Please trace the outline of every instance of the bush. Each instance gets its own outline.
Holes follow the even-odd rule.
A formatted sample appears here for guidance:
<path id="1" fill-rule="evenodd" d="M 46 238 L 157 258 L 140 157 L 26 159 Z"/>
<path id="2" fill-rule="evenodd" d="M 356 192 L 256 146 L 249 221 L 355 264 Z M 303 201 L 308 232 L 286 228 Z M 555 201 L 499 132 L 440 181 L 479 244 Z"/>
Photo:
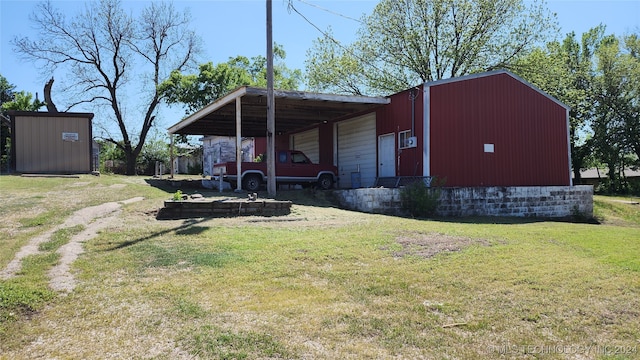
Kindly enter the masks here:
<path id="1" fill-rule="evenodd" d="M 425 181 L 417 181 L 410 184 L 401 189 L 400 195 L 403 209 L 407 211 L 412 217 L 426 217 L 434 215 L 438 206 L 441 193 L 440 188 L 436 186 L 436 179 L 433 177 L 429 187 Z"/>

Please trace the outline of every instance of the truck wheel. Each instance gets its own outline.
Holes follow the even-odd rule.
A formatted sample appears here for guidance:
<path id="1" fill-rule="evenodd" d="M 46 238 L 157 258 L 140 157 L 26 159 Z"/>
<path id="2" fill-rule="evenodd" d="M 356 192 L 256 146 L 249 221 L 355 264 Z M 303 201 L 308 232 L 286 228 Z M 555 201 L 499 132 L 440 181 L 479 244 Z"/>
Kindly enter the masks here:
<path id="1" fill-rule="evenodd" d="M 331 175 L 327 174 L 322 174 L 324 175 L 321 175 L 318 181 L 318 187 L 323 190 L 327 190 L 332 188 L 333 186 L 333 178 Z"/>
<path id="2" fill-rule="evenodd" d="M 255 174 L 251 174 L 247 175 L 243 178 L 242 183 L 244 190 L 251 192 L 259 190 L 262 180 L 260 176 Z"/>

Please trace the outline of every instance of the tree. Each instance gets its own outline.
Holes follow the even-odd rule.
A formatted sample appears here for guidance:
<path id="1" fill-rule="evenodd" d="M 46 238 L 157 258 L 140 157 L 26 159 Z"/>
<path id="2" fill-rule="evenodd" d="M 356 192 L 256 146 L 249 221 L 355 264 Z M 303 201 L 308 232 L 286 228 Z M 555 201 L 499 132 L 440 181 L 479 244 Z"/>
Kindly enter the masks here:
<path id="1" fill-rule="evenodd" d="M 573 175 L 576 182 L 580 183 L 580 172 L 590 164 L 592 156 L 592 146 L 593 138 L 589 137 L 588 128 L 595 112 L 593 92 L 593 82 L 595 77 L 594 66 L 594 55 L 597 47 L 604 35 L 604 26 L 598 26 L 583 34 L 579 42 L 574 32 L 568 33 L 562 42 L 556 41 L 548 43 L 545 48 L 537 48 L 528 55 L 518 60 L 513 66 L 513 70 L 521 76 L 570 107 L 569 119 L 570 123 L 570 145 Z"/>
<path id="2" fill-rule="evenodd" d="M 362 96 L 367 91 L 363 83 L 361 74 L 365 73 L 364 64 L 359 61 L 357 57 L 352 54 L 357 54 L 357 43 L 343 47 L 339 46 L 334 40 L 330 28 L 325 37 L 314 40 L 314 47 L 307 52 L 307 56 L 306 65 L 309 70 L 308 81 L 309 87 L 318 91 L 325 90 L 329 90 L 333 92 L 357 95 Z"/>
<path id="3" fill-rule="evenodd" d="M 514 62 L 548 37 L 555 28 L 555 16 L 545 9 L 543 2 L 534 1 L 526 8 L 524 0 L 382 0 L 376 7 L 371 15 L 363 17 L 357 40 L 354 44 L 342 47 L 329 36 L 314 42 L 314 47 L 308 52 L 307 67 L 310 87 L 318 90 L 360 94 L 388 94 L 414 86 L 418 83 L 500 68 L 510 68 Z M 346 76 L 341 69 L 341 64 L 347 64 L 350 70 L 358 71 L 357 76 Z"/>
<path id="4" fill-rule="evenodd" d="M 4 103 L 11 101 L 13 98 L 13 92 L 15 89 L 15 85 L 9 83 L 9 82 L 5 77 L 0 74 L 0 110 L 2 110 L 0 114 L 0 169 L 4 169 L 8 168 L 9 161 L 10 141 L 10 137 L 9 120 L 4 113 L 3 107 Z"/>
<path id="5" fill-rule="evenodd" d="M 124 151 L 126 158 L 126 174 L 135 174 L 136 160 L 142 150 L 149 131 L 153 126 L 157 110 L 164 98 L 157 88 L 172 70 L 183 70 L 194 64 L 194 57 L 200 52 L 200 40 L 189 28 L 190 17 L 187 12 L 179 13 L 171 4 L 153 2 L 141 12 L 140 17 L 134 18 L 123 11 L 120 0 L 101 0 L 89 4 L 71 20 L 67 21 L 65 14 L 53 7 L 50 1 L 38 4 L 31 20 L 39 31 L 39 39 L 34 41 L 26 37 L 13 39 L 17 52 L 28 60 L 43 64 L 44 74 L 52 74 L 58 67 L 67 69 L 73 81 L 63 90 L 68 96 L 67 111 L 81 104 L 89 104 L 98 110 L 105 110 L 110 114 L 108 121 L 114 123 L 119 131 L 118 140 L 106 125 L 103 129 L 108 135 L 104 138 Z M 129 109 L 131 97 L 139 101 L 136 110 Z"/>
<path id="6" fill-rule="evenodd" d="M 20 111 L 36 111 L 42 107 L 46 105 L 46 104 L 38 99 L 33 99 L 33 95 L 29 92 L 23 91 L 13 92 L 13 100 L 2 104 L 2 110 L 5 111 L 11 110 Z"/>
<path id="7" fill-rule="evenodd" d="M 627 191 L 627 184 L 624 175 L 624 170 L 630 166 L 640 166 L 640 99 L 640 60 L 635 53 L 635 44 L 638 35 L 630 35 L 620 39 L 610 35 L 603 38 L 596 52 L 598 74 L 594 82 L 594 89 L 596 110 L 592 125 L 594 131 L 595 149 L 600 158 L 608 167 L 608 191 L 618 193 Z"/>
<path id="8" fill-rule="evenodd" d="M 266 58 L 262 56 L 255 56 L 250 59 L 244 56 L 238 56 L 225 62 L 215 65 L 211 62 L 200 64 L 198 74 L 184 74 L 177 70 L 172 72 L 169 78 L 159 86 L 159 91 L 166 97 L 168 104 L 184 104 L 186 113 L 196 111 L 218 98 L 240 86 L 247 85 L 251 86 L 266 87 Z M 277 61 L 274 67 L 274 77 L 275 87 L 284 90 L 297 89 L 302 80 L 302 74 L 300 70 L 292 70 L 286 67 L 284 61 L 286 54 L 282 46 L 275 44 L 274 49 L 274 57 Z"/>
<path id="9" fill-rule="evenodd" d="M 0 74 L 0 106 L 6 102 L 12 101 L 13 97 L 13 92 L 15 89 L 15 85 L 9 83 L 9 82 L 5 77 Z"/>
<path id="10" fill-rule="evenodd" d="M 640 166 L 640 115 L 640 67 L 638 35 L 633 34 L 618 38 L 613 35 L 605 35 L 605 27 L 600 25 L 583 34 L 580 43 L 574 33 L 569 33 L 562 42 L 555 41 L 547 44 L 545 48 L 538 48 L 517 63 L 515 69 L 520 75 L 570 107 L 570 125 L 571 155 L 575 181 L 580 182 L 580 171 L 595 164 L 605 164 L 608 168 L 608 178 L 603 190 L 610 192 L 626 191 L 626 182 L 623 175 L 626 167 Z"/>

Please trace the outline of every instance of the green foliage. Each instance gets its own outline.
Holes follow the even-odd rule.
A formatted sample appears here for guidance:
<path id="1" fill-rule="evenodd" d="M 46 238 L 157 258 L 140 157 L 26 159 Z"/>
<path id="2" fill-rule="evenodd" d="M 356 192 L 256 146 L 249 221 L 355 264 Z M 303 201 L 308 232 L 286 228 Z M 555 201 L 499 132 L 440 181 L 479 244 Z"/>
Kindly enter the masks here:
<path id="1" fill-rule="evenodd" d="M 310 88 L 319 91 L 323 91 L 327 90 L 332 92 L 359 95 L 365 95 L 368 91 L 367 87 L 362 82 L 362 78 L 361 74 L 365 73 L 364 65 L 354 54 L 358 53 L 357 43 L 349 45 L 345 47 L 338 46 L 333 40 L 331 30 L 329 29 L 326 37 L 320 38 L 314 41 L 313 47 L 307 54 L 306 66 L 308 70 L 308 83 Z"/>
<path id="2" fill-rule="evenodd" d="M 363 17 L 357 40 L 352 44 L 344 46 L 338 45 L 329 35 L 316 41 L 307 55 L 307 66 L 310 86 L 313 90 L 357 94 L 387 94 L 403 90 L 422 82 L 464 75 L 485 70 L 508 67 L 517 59 L 531 50 L 533 46 L 546 40 L 555 30 L 555 16 L 546 9 L 542 1 L 504 0 L 466 0 L 460 1 L 438 0 L 383 0 L 377 5 L 372 14 Z"/>
<path id="3" fill-rule="evenodd" d="M 139 174 L 152 175 L 155 171 L 155 163 L 160 162 L 164 164 L 166 168 L 170 168 L 170 146 L 167 136 L 158 132 L 154 132 L 145 143 L 137 160 L 137 173 Z"/>
<path id="4" fill-rule="evenodd" d="M 33 99 L 33 95 L 31 93 L 24 91 L 20 91 L 13 93 L 14 97 L 12 101 L 2 103 L 2 108 L 3 112 L 8 110 L 23 111 L 36 111 L 47 104 L 37 99 Z"/>
<path id="5" fill-rule="evenodd" d="M 173 198 L 171 198 L 175 201 L 182 201 L 183 199 L 183 195 L 181 190 L 178 190 L 173 194 Z"/>
<path id="6" fill-rule="evenodd" d="M 201 163 L 197 163 L 195 164 L 188 164 L 187 167 L 187 174 L 192 175 L 201 175 L 202 173 L 202 165 Z"/>
<path id="7" fill-rule="evenodd" d="M 13 100 L 13 94 L 16 87 L 16 86 L 10 83 L 9 82 L 1 73 L 0 75 L 0 106 L 5 103 Z"/>
<path id="8" fill-rule="evenodd" d="M 541 48 L 535 50 L 516 64 L 515 69 L 520 75 L 570 107 L 570 123 L 571 155 L 574 177 L 580 182 L 580 170 L 603 164 L 607 169 L 607 179 L 598 190 L 608 193 L 628 193 L 631 188 L 624 176 L 624 169 L 638 167 L 640 163 L 640 43 L 637 34 L 631 34 L 620 37 L 605 34 L 605 27 L 600 25 L 583 34 L 580 39 L 573 33 L 569 33 L 562 42 L 554 41 Z"/>
<path id="9" fill-rule="evenodd" d="M 0 283 L 0 339 L 4 336 L 7 329 L 10 323 L 19 319 L 22 317 L 39 309 L 56 296 L 52 291 L 20 282 L 10 281 L 4 281 Z"/>
<path id="10" fill-rule="evenodd" d="M 0 307 L 4 310 L 12 308 L 22 308 L 28 310 L 35 310 L 44 302 L 53 298 L 53 294 L 51 291 L 39 289 L 35 289 L 17 282 L 8 281 L 0 283 Z"/>
<path id="11" fill-rule="evenodd" d="M 99 161 L 99 169 L 102 174 L 121 174 L 125 173 L 124 165 L 126 161 L 126 155 L 123 149 L 124 145 L 122 141 L 117 144 L 112 142 L 98 139 L 97 141 L 99 145 L 100 152 Z"/>
<path id="12" fill-rule="evenodd" d="M 156 161 L 163 162 L 168 169 L 170 162 L 170 146 L 166 136 L 157 131 L 153 131 L 142 148 L 141 152 L 136 161 L 136 174 L 153 175 Z M 100 171 L 104 173 L 119 173 L 124 174 L 126 169 L 118 165 L 126 163 L 126 154 L 124 150 L 125 145 L 123 141 L 119 141 L 115 143 L 111 141 L 98 140 L 100 147 Z M 114 165 L 108 168 L 105 163 L 110 160 Z"/>
<path id="13" fill-rule="evenodd" d="M 193 112 L 197 110 L 238 87 L 247 85 L 251 86 L 266 87 L 266 58 L 262 56 L 255 56 L 250 59 L 243 56 L 238 56 L 230 59 L 225 63 L 215 65 L 211 62 L 200 64 L 198 74 L 184 74 L 179 71 L 173 71 L 168 79 L 159 85 L 158 90 L 165 98 L 168 104 L 183 104 L 187 113 Z M 300 70 L 292 70 L 286 67 L 284 61 L 286 54 L 282 46 L 275 44 L 274 49 L 274 87 L 283 90 L 290 90 L 297 89 L 302 80 L 302 74 Z"/>
<path id="14" fill-rule="evenodd" d="M 441 192 L 438 186 L 436 186 L 437 180 L 433 178 L 429 187 L 424 181 L 415 181 L 401 189 L 400 195 L 403 209 L 407 211 L 412 216 L 422 218 L 434 215 L 439 203 Z"/>

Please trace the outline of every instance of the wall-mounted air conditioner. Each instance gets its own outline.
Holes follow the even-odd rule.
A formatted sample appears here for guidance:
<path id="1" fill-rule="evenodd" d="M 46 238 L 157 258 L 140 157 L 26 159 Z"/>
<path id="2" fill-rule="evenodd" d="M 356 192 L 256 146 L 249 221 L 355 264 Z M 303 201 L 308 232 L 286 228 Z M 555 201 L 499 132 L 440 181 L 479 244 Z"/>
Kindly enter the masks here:
<path id="1" fill-rule="evenodd" d="M 405 140 L 405 142 L 404 147 L 408 148 L 412 148 L 417 146 L 417 139 L 414 135 L 414 137 L 407 137 Z"/>

